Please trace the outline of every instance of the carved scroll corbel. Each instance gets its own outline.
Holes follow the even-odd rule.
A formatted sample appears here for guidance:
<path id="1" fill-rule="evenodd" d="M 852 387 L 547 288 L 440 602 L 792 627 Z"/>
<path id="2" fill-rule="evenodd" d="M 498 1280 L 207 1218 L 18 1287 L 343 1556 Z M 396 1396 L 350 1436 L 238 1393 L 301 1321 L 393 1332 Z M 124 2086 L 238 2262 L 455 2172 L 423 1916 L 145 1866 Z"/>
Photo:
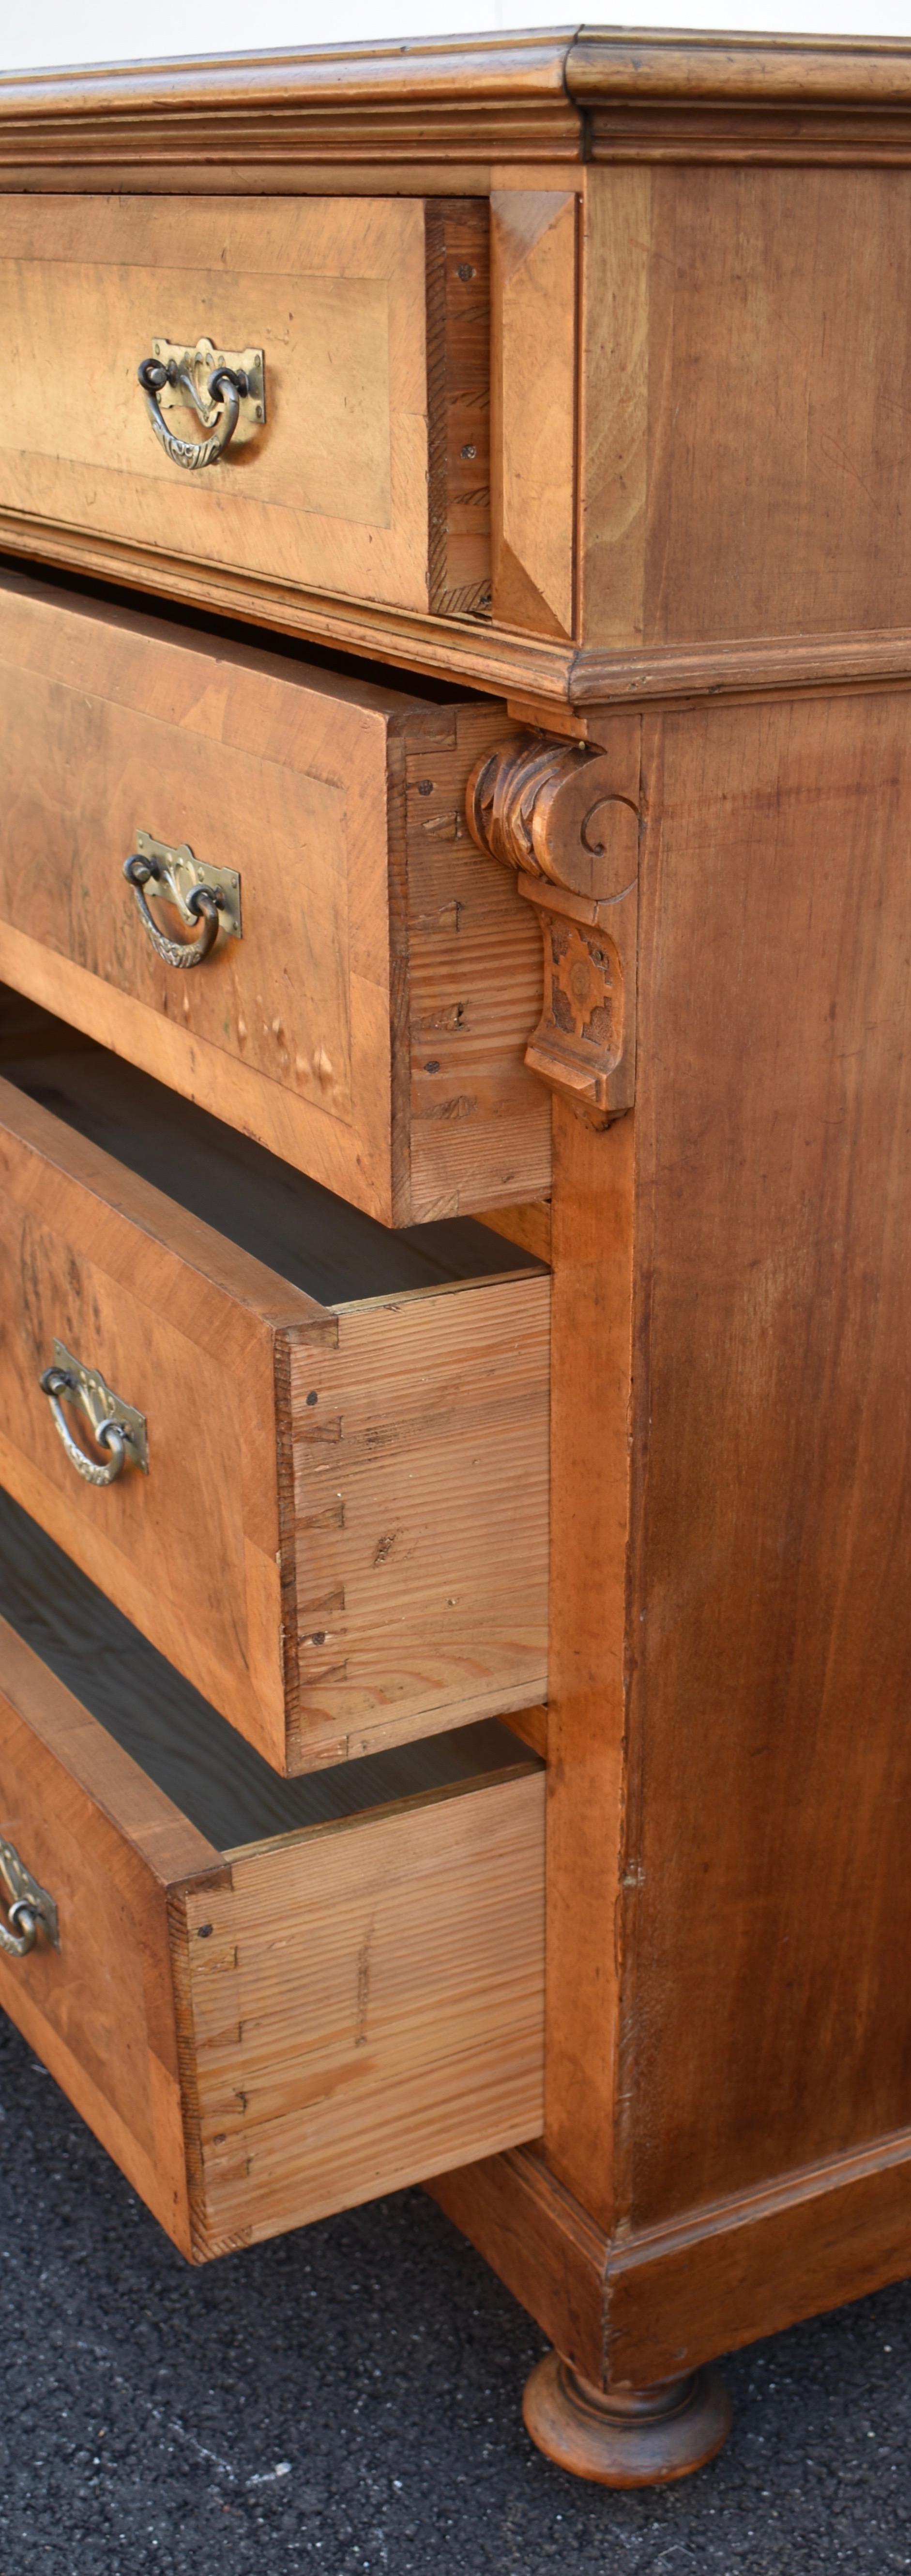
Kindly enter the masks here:
<path id="1" fill-rule="evenodd" d="M 566 1095 L 580 1115 L 599 1129 L 631 1107 L 634 1095 L 639 816 L 635 804 L 616 790 L 616 767 L 609 754 L 535 735 L 481 757 L 469 782 L 465 804 L 469 829 L 477 845 L 517 871 L 519 891 L 538 909 L 544 944 L 544 1001 L 541 1019 L 526 1048 L 525 1061 L 541 1078 Z"/>

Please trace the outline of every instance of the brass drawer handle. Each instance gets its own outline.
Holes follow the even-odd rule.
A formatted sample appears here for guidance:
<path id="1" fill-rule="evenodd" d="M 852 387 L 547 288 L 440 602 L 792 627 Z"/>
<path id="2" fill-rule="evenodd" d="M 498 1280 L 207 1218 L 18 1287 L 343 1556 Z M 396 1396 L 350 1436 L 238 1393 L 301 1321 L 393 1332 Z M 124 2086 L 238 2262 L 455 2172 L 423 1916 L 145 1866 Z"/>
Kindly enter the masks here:
<path id="1" fill-rule="evenodd" d="M 135 852 L 124 862 L 123 875 L 133 890 L 142 923 L 161 961 L 180 970 L 198 966 L 210 955 L 221 929 L 227 936 L 241 937 L 240 880 L 237 871 L 199 865 L 188 845 L 171 846 L 155 840 L 146 831 L 137 831 Z M 197 926 L 198 936 L 189 942 L 170 939 L 155 923 L 144 891 L 147 886 L 174 905 L 189 927 Z"/>
<path id="2" fill-rule="evenodd" d="M 61 1949 L 56 1903 L 25 1867 L 12 1843 L 0 1836 L 0 1884 L 7 1908 L 9 1929 L 0 1918 L 0 1954 L 19 1959 L 27 1955 L 35 1945 L 40 1925 L 55 1948 Z"/>
<path id="3" fill-rule="evenodd" d="M 252 428 L 265 419 L 263 351 L 217 352 L 206 337 L 193 348 L 182 348 L 164 341 L 155 341 L 153 355 L 140 363 L 138 377 L 154 431 L 170 460 L 192 472 L 216 463 L 225 453 L 243 417 Z M 193 408 L 210 435 L 198 442 L 183 440 L 170 431 L 161 407 L 162 396 Z"/>
<path id="4" fill-rule="evenodd" d="M 148 1474 L 148 1447 L 146 1418 L 116 1396 L 99 1373 L 78 1361 L 55 1339 L 53 1364 L 42 1372 L 39 1385 L 48 1398 L 55 1426 L 69 1460 L 83 1481 L 102 1488 L 113 1483 L 127 1464 L 137 1465 Z M 60 1401 L 64 1395 L 87 1416 L 95 1442 L 110 1453 L 105 1464 L 94 1460 L 83 1451 L 71 1433 Z"/>

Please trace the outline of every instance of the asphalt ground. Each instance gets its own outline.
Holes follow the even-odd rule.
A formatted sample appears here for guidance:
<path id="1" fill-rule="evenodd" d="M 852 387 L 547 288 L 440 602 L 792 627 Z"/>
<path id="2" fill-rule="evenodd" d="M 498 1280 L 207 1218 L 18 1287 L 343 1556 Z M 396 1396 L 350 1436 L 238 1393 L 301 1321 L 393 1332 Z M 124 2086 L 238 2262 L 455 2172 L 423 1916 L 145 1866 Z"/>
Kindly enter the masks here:
<path id="1" fill-rule="evenodd" d="M 558 2567 L 627 2576 L 807 2576 L 814 2570 L 888 2571 L 911 2567 L 911 2285 L 900 2285 L 731 2358 L 726 2370 L 736 2409 L 733 2437 L 715 2464 L 672 2490 L 622 2497 L 584 2486 L 546 2464 L 526 2439 L 519 2394 L 544 2339 L 479 2258 L 421 2191 L 404 2193 L 199 2270 L 189 2270 L 11 2027 L 0 2020 L 0 2571 L 9 2576 L 289 2576 L 381 2571 L 398 2576 L 542 2576 Z"/>

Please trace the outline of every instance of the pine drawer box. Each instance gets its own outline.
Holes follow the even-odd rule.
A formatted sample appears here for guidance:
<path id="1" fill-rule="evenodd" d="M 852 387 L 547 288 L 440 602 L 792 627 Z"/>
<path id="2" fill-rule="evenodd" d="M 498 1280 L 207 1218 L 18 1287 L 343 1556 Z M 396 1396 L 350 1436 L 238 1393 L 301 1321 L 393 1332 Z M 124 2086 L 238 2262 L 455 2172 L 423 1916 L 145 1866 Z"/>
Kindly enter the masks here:
<path id="1" fill-rule="evenodd" d="M 488 212 L 479 201 L 393 197 L 196 199 L 102 196 L 0 199 L 0 303 L 15 351 L 0 429 L 0 506 L 53 533 L 68 528 L 89 559 L 99 537 L 127 551 L 135 569 L 170 590 L 176 565 L 425 611 L 466 611 L 490 605 Z M 209 398 L 212 373 L 224 362 L 245 381 L 229 446 L 203 470 L 182 471 L 165 443 L 171 436 L 204 450 L 212 430 L 223 435 L 232 408 L 225 383 Z M 76 351 L 85 358 L 78 399 L 49 400 L 48 353 L 63 377 Z M 178 381 L 142 390 L 140 366 L 166 374 L 170 362 Z"/>
<path id="2" fill-rule="evenodd" d="M 466 1221 L 394 1236 L 145 1077 L 52 1022 L 39 1027 L 44 1053 L 12 1064 L 0 1096 L 0 1482 L 277 1770 L 294 1772 L 525 1705 L 542 1694 L 546 1674 L 549 1276 L 487 1229 Z M 92 1436 L 104 1417 L 127 1424 L 138 1416 L 113 1482 L 86 1481 L 115 1456 Z M 68 1383 L 52 1400 L 40 1381 L 58 1365 Z M 97 1374 L 102 1394 L 94 1399 L 73 1368 Z"/>
<path id="3" fill-rule="evenodd" d="M 25 1956 L 0 1955 L 0 2001 L 180 2247 L 197 2260 L 366 2198 L 537 2132 L 543 2089 L 543 1772 L 504 1728 L 493 1724 L 293 1786 L 278 1781 L 2 1495 L 0 1499 L 0 1574 L 17 1628 L 0 1619 L 0 1875 L 20 1864 L 56 1909 Z"/>
<path id="4" fill-rule="evenodd" d="M 523 1060 L 541 1000 L 541 943 L 532 908 L 518 896 L 513 875 L 471 844 L 464 819 L 465 787 L 474 764 L 503 733 L 503 707 L 444 703 L 311 668 L 302 657 L 257 650 L 9 578 L 0 581 L 0 749 L 5 791 L 0 837 L 0 976 L 358 1205 L 396 1226 L 534 1197 L 550 1183 L 548 1097 Z M 200 946 L 205 916 L 181 919 L 162 875 L 133 890 L 122 869 L 150 843 L 190 855 L 200 882 L 236 908 L 220 915 L 215 946 L 188 972 L 160 953 L 153 931 L 185 956 Z"/>

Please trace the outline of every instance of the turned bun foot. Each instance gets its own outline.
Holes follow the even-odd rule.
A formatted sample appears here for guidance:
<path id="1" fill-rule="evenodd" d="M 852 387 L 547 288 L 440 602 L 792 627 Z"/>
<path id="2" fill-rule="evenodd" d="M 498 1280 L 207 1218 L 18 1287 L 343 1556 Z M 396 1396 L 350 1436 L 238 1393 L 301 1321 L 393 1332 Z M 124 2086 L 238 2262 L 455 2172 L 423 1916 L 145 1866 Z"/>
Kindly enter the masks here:
<path id="1" fill-rule="evenodd" d="M 607 2396 L 582 2378 L 554 2351 L 547 2354 L 529 2377 L 524 2393 L 523 2414 L 526 2428 L 539 2449 L 556 2464 L 578 2476 L 621 2489 L 673 2481 L 698 2469 L 722 2447 L 731 2428 L 732 2412 L 729 2396 L 716 2370 L 707 2368 L 636 2391 L 617 2391 Z"/>

